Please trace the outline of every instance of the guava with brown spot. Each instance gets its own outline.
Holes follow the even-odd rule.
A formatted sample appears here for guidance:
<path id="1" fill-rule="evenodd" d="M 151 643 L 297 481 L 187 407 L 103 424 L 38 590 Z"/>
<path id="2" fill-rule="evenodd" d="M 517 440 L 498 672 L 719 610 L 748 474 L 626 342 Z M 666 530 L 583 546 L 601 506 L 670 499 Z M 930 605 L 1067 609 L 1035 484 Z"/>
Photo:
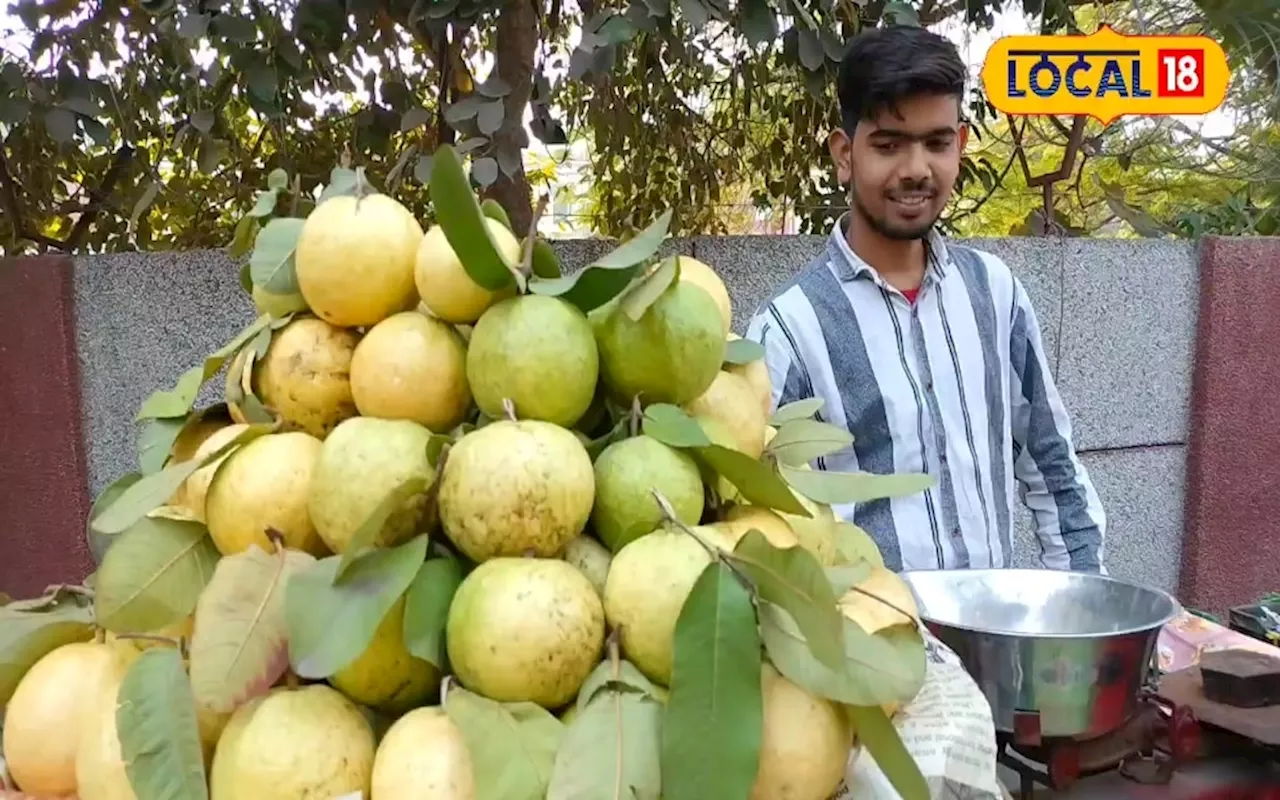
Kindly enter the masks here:
<path id="1" fill-rule="evenodd" d="M 762 668 L 762 693 L 763 719 L 758 771 L 749 800 L 828 800 L 840 786 L 854 741 L 853 731 L 842 708 L 837 704 L 803 689 L 784 677 L 767 661 Z"/>
<path id="2" fill-rule="evenodd" d="M 351 362 L 359 337 L 355 332 L 333 326 L 320 319 L 308 316 L 295 319 L 275 333 L 265 355 L 254 364 L 252 384 L 260 400 L 282 417 L 289 429 L 301 430 L 323 440 L 338 423 L 357 414 L 350 381 Z"/>
<path id="3" fill-rule="evenodd" d="M 649 436 L 641 434 L 612 443 L 602 451 L 595 461 L 595 503 L 591 515 L 593 527 L 599 537 L 612 551 L 617 552 L 632 541 L 658 528 L 664 520 L 663 511 L 653 493 L 656 489 L 668 500 L 680 521 L 688 525 L 698 525 L 704 510 L 705 496 L 704 487 L 697 463 L 688 455 Z"/>
<path id="4" fill-rule="evenodd" d="M 557 709 L 573 699 L 602 656 L 605 632 L 605 616 L 600 599 L 589 581 L 575 568 L 562 560 L 531 558 L 494 558 L 478 565 L 460 584 L 449 609 L 446 627 L 447 654 L 455 675 L 466 688 L 499 702 L 530 701 L 548 709 Z"/>
<path id="5" fill-rule="evenodd" d="M 571 431 L 545 421 L 502 419 L 467 433 L 450 449 L 443 472 L 438 500 L 439 514 L 445 533 L 469 559 L 478 563 L 491 558 L 529 554 L 554 559 L 573 538 L 581 534 L 590 516 L 595 490 L 593 465 L 581 441 Z"/>

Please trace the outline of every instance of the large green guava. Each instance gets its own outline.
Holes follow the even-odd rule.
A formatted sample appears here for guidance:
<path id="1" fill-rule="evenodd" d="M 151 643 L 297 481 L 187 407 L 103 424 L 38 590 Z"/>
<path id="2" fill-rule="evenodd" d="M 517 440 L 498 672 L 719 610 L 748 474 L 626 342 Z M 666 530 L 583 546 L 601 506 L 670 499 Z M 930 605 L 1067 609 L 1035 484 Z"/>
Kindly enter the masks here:
<path id="1" fill-rule="evenodd" d="M 592 512 L 592 525 L 600 539 L 615 553 L 635 539 L 653 531 L 663 523 L 662 511 L 653 493 L 655 488 L 670 502 L 679 520 L 688 525 L 698 525 L 704 509 L 704 489 L 698 466 L 691 457 L 647 435 L 639 435 L 610 444 L 597 458 L 595 464 L 595 501 Z"/>

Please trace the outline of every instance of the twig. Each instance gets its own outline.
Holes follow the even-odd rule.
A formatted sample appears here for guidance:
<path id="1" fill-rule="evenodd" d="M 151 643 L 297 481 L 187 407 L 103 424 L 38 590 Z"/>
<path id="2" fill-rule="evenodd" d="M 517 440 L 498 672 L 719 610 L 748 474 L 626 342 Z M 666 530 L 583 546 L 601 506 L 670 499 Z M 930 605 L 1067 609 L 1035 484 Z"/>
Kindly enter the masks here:
<path id="1" fill-rule="evenodd" d="M 699 533 L 679 519 L 669 501 L 656 488 L 651 490 L 666 520 L 681 531 L 692 537 L 707 550 L 713 561 L 719 561 L 727 566 L 741 581 L 753 598 L 757 595 L 755 584 L 727 555 L 731 555 L 731 551 L 727 551 L 708 541 Z"/>
<path id="2" fill-rule="evenodd" d="M 134 148 L 128 145 L 123 145 L 117 150 L 110 166 L 96 189 L 90 191 L 89 201 L 66 238 L 63 250 L 73 250 L 80 246 L 90 226 L 97 216 L 103 205 L 113 192 L 115 185 L 133 158 Z"/>

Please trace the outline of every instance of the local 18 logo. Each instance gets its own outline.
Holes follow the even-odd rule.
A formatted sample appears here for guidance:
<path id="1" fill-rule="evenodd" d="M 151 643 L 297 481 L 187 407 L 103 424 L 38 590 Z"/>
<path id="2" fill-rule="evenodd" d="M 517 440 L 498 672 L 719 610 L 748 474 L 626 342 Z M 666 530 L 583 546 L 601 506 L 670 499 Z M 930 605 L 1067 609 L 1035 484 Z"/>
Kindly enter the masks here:
<path id="1" fill-rule="evenodd" d="M 998 111 L 1012 115 L 1089 115 L 1105 125 L 1124 115 L 1202 115 L 1217 109 L 1225 100 L 1230 74 L 1225 52 L 1217 42 L 1203 36 L 1124 35 L 1104 26 L 1095 34 L 1062 36 L 1011 36 L 998 39 L 988 51 L 981 75 L 988 99 Z"/>

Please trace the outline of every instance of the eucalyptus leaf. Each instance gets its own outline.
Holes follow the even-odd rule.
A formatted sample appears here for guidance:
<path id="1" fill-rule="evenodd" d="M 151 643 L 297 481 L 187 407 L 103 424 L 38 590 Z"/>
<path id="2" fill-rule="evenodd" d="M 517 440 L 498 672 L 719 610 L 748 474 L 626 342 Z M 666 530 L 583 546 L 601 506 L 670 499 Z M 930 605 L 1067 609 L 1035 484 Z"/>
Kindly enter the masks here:
<path id="1" fill-rule="evenodd" d="M 502 98 L 511 93 L 511 86 L 496 75 L 491 75 L 488 79 L 476 86 L 476 92 L 481 95 L 491 98 Z"/>
<path id="2" fill-rule="evenodd" d="M 779 32 L 778 23 L 774 11 L 767 0 L 744 0 L 741 6 L 743 14 L 740 28 L 748 43 L 752 47 L 771 43 L 777 39 Z"/>
<path id="3" fill-rule="evenodd" d="M 66 644 L 91 640 L 94 635 L 92 607 L 74 595 L 52 593 L 43 608 L 26 610 L 20 602 L 10 602 L 0 607 L 0 709 L 7 705 L 22 678 L 38 660 L 56 648 Z"/>
<path id="4" fill-rule="evenodd" d="M 861 503 L 879 499 L 906 497 L 925 491 L 933 485 L 933 479 L 928 475 L 904 473 L 884 475 L 864 472 L 852 473 L 800 469 L 783 465 L 778 468 L 785 481 L 799 493 L 817 502 L 826 504 Z"/>
<path id="5" fill-rule="evenodd" d="M 724 363 L 734 365 L 741 365 L 750 363 L 764 358 L 765 352 L 763 346 L 753 340 L 738 338 L 727 343 Z"/>
<path id="6" fill-rule="evenodd" d="M 825 401 L 821 398 L 808 398 L 795 401 L 779 408 L 770 418 L 769 424 L 778 428 L 790 421 L 800 419 L 812 417 L 823 407 Z"/>
<path id="7" fill-rule="evenodd" d="M 769 466 L 738 451 L 718 445 L 697 447 L 694 451 L 698 459 L 707 467 L 733 484 L 747 501 L 753 504 L 807 518 L 812 516 L 781 479 Z"/>
<path id="8" fill-rule="evenodd" d="M 189 420 L 190 416 L 149 419 L 139 432 L 138 442 L 139 452 L 139 463 L 143 474 L 152 474 L 162 469 L 168 461 L 177 438 Z"/>
<path id="9" fill-rule="evenodd" d="M 311 679 L 327 678 L 352 662 L 367 648 L 378 626 L 394 604 L 410 586 L 424 561 L 428 540 L 425 533 L 395 548 L 371 550 L 358 556 L 351 566 L 349 575 L 341 584 L 333 584 L 342 557 L 336 555 L 318 561 L 291 579 L 284 604 L 288 635 L 289 662 L 300 677 Z"/>
<path id="10" fill-rule="evenodd" d="M 470 753 L 476 786 L 475 798 L 485 800 L 545 800 L 557 753 L 565 733 L 564 725 L 544 708 L 530 702 L 500 703 L 451 685 L 445 695 L 444 705 L 447 715 L 460 731 Z"/>
<path id="11" fill-rule="evenodd" d="M 513 277 L 510 267 L 498 251 L 484 220 L 484 216 L 464 172 L 457 152 L 450 145 L 442 145 L 433 156 L 430 191 L 438 222 L 470 278 L 480 286 L 490 291 L 498 291 L 511 285 Z"/>
<path id="12" fill-rule="evenodd" d="M 197 163 L 199 170 L 207 175 L 212 175 L 229 154 L 230 146 L 225 140 L 205 135 L 201 140 L 197 154 Z"/>
<path id="13" fill-rule="evenodd" d="M 837 607 L 838 596 L 833 592 L 821 565 L 813 554 L 803 547 L 793 546 L 785 549 L 776 547 L 757 529 L 750 529 L 738 542 L 729 558 L 755 583 L 759 597 L 784 609 L 794 618 L 817 660 L 834 670 L 842 669 L 844 660 L 843 618 Z"/>
<path id="14" fill-rule="evenodd" d="M 211 579 L 220 555 L 204 525 L 199 522 L 178 520 L 165 517 L 144 517 L 118 536 L 106 554 L 97 573 L 97 589 L 95 595 L 95 617 L 98 624 L 114 633 L 149 633 L 183 620 L 194 611 L 200 595 Z"/>
<path id="15" fill-rule="evenodd" d="M 208 790 L 202 745 L 193 692 L 179 652 L 173 648 L 151 648 L 142 653 L 130 666 L 118 689 L 115 722 L 124 767 L 134 794 L 140 798 L 165 798 L 173 800 L 208 800 Z"/>
<path id="16" fill-rule="evenodd" d="M 274 294 L 289 295 L 299 292 L 295 263 L 296 246 L 306 220 L 290 217 L 279 217 L 271 220 L 263 227 L 256 238 L 254 250 L 250 257 L 250 270 L 254 285 Z"/>
<path id="17" fill-rule="evenodd" d="M 101 533 L 94 528 L 92 522 L 102 510 L 110 505 L 128 488 L 142 478 L 141 473 L 131 472 L 122 475 L 102 490 L 95 499 L 91 507 L 86 524 L 86 540 L 95 563 L 100 565 L 109 547 L 118 535 L 106 535 Z"/>
<path id="18" fill-rule="evenodd" d="M 147 187 L 135 203 L 131 212 L 128 229 L 132 232 L 136 232 L 139 223 L 159 195 L 162 186 L 157 181 L 148 181 Z"/>
<path id="19" fill-rule="evenodd" d="M 434 114 L 427 109 L 420 106 L 415 106 L 404 113 L 401 118 L 400 128 L 401 132 L 407 132 L 418 128 L 430 122 Z"/>
<path id="20" fill-rule="evenodd" d="M 480 106 L 476 115 L 477 127 L 482 134 L 489 136 L 495 133 L 502 127 L 505 114 L 505 106 L 502 100 L 494 100 Z"/>
<path id="21" fill-rule="evenodd" d="M 749 797 L 758 770 L 763 721 L 761 648 L 755 610 L 747 590 L 723 562 L 714 561 L 698 577 L 679 614 L 674 632 L 673 673 L 662 726 L 661 783 L 664 800 L 700 800 Z"/>
<path id="22" fill-rule="evenodd" d="M 262 328 L 271 322 L 269 315 L 262 315 L 221 348 L 205 358 L 201 366 L 193 367 L 182 374 L 172 389 L 153 392 L 143 403 L 135 419 L 139 421 L 156 418 L 185 417 L 190 411 L 201 386 L 221 369 L 227 360 L 235 355 L 244 344 L 252 340 Z"/>
<path id="23" fill-rule="evenodd" d="M 60 144 L 68 143 L 74 138 L 77 131 L 77 118 L 74 112 L 66 109 L 54 107 L 47 110 L 44 116 L 45 127 L 51 138 Z"/>
<path id="24" fill-rule="evenodd" d="M 928 784 L 915 760 L 905 746 L 899 734 L 882 708 L 877 705 L 868 706 L 846 705 L 846 710 L 857 734 L 859 743 L 870 753 L 876 764 L 903 800 L 929 800 L 931 792 Z"/>
<path id="25" fill-rule="evenodd" d="M 579 712 L 585 710 L 589 703 L 604 691 L 628 691 L 656 699 L 655 685 L 638 670 L 631 662 L 624 659 L 619 660 L 616 670 L 610 658 L 606 659 L 590 674 L 580 689 L 575 705 Z"/>
<path id="26" fill-rule="evenodd" d="M 804 68 L 811 71 L 815 71 L 821 68 L 825 62 L 826 55 L 819 35 L 816 30 L 808 28 L 801 28 L 798 32 L 799 40 L 799 59 Z"/>
<path id="27" fill-rule="evenodd" d="M 655 403 L 645 408 L 642 419 L 642 432 L 647 435 L 671 447 L 683 448 L 710 447 L 712 442 L 699 423 L 678 406 L 665 403 Z"/>
<path id="28" fill-rule="evenodd" d="M 639 321 L 653 304 L 679 277 L 679 259 L 675 256 L 670 256 L 662 261 L 660 266 L 642 279 L 622 296 L 618 310 L 633 321 Z"/>
<path id="29" fill-rule="evenodd" d="M 355 531 L 340 558 L 338 567 L 334 575 L 334 584 L 341 584 L 349 577 L 351 566 L 360 553 L 376 542 L 383 531 L 392 515 L 404 508 L 427 490 L 430 481 L 422 476 L 414 476 L 407 479 L 388 492 Z"/>
<path id="30" fill-rule="evenodd" d="M 797 419 L 789 422 L 780 427 L 766 448 L 782 465 L 799 466 L 809 463 L 820 457 L 837 453 L 853 444 L 853 436 L 844 428 L 812 419 Z"/>
<path id="31" fill-rule="evenodd" d="M 856 525 L 847 522 L 837 521 L 835 535 L 835 543 L 838 556 L 844 563 L 851 564 L 866 563 L 872 566 L 884 566 L 883 557 L 878 546 L 868 533 Z"/>
<path id="32" fill-rule="evenodd" d="M 288 172 L 282 168 L 275 168 L 269 173 L 267 184 L 269 190 L 276 191 L 285 191 L 288 187 L 289 179 Z"/>
<path id="33" fill-rule="evenodd" d="M 658 800 L 662 793 L 661 776 L 661 753 L 663 706 L 654 698 L 641 694 L 606 689 L 595 697 L 570 724 L 557 751 L 546 800 Z"/>
<path id="34" fill-rule="evenodd" d="M 445 632 L 448 614 L 452 599 L 463 577 L 461 566 L 456 558 L 449 556 L 429 560 L 422 564 L 407 591 L 403 623 L 403 635 L 406 648 L 411 654 L 444 671 L 446 664 Z"/>

